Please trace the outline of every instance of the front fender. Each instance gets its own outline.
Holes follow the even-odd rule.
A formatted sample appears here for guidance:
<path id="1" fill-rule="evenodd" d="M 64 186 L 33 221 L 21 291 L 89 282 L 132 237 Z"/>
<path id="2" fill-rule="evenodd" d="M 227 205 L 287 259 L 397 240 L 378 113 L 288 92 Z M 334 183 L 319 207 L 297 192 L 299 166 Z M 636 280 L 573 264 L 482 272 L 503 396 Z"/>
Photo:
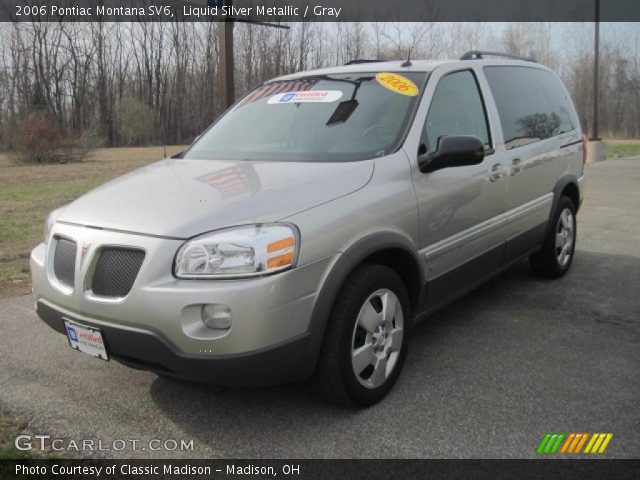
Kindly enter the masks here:
<path id="1" fill-rule="evenodd" d="M 310 362 L 314 370 L 318 359 L 324 338 L 324 334 L 330 315 L 332 307 L 339 293 L 341 287 L 350 274 L 368 257 L 378 252 L 389 249 L 400 249 L 411 255 L 419 271 L 420 280 L 423 284 L 426 277 L 424 262 L 420 261 L 419 253 L 411 240 L 400 232 L 386 231 L 368 235 L 354 242 L 343 252 L 339 255 L 326 276 L 318 292 L 309 324 L 310 341 Z M 310 371 L 309 376 L 314 372 Z"/>

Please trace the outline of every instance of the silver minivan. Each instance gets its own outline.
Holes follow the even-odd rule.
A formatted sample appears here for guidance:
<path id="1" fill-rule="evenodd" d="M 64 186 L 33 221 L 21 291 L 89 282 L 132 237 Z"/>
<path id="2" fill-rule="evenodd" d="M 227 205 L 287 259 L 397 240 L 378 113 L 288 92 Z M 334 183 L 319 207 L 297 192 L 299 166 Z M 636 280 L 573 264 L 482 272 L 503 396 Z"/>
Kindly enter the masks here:
<path id="1" fill-rule="evenodd" d="M 53 212 L 47 221 L 44 241 L 30 254 L 36 309 L 43 322 L 66 336 L 71 347 L 104 360 L 110 359 L 166 377 L 233 385 L 261 385 L 310 380 L 322 395 L 344 404 L 364 406 L 377 402 L 392 388 L 401 372 L 414 323 L 527 256 L 535 274 L 559 278 L 569 270 L 575 249 L 577 211 L 581 203 L 586 145 L 572 101 L 557 75 L 535 62 L 472 51 L 457 61 L 355 61 L 341 67 L 298 73 L 263 83 L 243 97 L 181 154 L 139 169 L 106 184 Z"/>

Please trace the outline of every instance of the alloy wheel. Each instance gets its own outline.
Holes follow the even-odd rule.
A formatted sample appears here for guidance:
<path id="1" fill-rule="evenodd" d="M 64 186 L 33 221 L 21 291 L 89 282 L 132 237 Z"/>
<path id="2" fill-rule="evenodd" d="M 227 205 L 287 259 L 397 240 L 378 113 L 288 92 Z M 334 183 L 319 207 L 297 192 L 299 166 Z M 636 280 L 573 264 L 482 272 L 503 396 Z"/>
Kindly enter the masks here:
<path id="1" fill-rule="evenodd" d="M 573 252 L 575 225 L 575 219 L 573 214 L 569 208 L 565 208 L 560 214 L 556 230 L 555 249 L 557 261 L 561 268 L 565 268 L 568 264 L 571 258 Z"/>
<path id="2" fill-rule="evenodd" d="M 360 384 L 370 389 L 374 389 L 382 385 L 389 377 L 395 368 L 402 347 L 404 322 L 402 306 L 397 296 L 390 289 L 379 289 L 370 295 L 366 300 L 359 311 L 353 333 L 351 354 L 353 371 Z"/>

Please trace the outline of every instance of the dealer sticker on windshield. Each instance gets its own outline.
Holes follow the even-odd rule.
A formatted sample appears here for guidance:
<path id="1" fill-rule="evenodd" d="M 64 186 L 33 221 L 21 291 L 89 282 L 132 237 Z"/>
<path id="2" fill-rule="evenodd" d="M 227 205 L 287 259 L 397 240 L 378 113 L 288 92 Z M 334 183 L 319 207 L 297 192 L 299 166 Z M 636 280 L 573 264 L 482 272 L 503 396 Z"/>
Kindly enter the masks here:
<path id="1" fill-rule="evenodd" d="M 376 79 L 379 84 L 388 89 L 396 93 L 408 96 L 414 96 L 418 95 L 419 91 L 418 87 L 409 79 L 399 74 L 388 72 L 381 72 L 376 74 Z"/>
<path id="2" fill-rule="evenodd" d="M 270 97 L 267 103 L 270 104 L 280 104 L 303 103 L 329 103 L 337 101 L 343 96 L 343 92 L 339 90 L 310 90 L 306 91 L 301 91 L 287 92 L 274 95 Z"/>

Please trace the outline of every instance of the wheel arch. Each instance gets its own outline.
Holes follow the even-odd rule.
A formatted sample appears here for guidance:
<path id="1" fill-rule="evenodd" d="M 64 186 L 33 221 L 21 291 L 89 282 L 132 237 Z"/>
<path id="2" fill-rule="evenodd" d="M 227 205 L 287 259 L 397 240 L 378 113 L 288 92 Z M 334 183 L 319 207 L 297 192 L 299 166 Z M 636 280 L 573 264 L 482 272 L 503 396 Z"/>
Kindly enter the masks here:
<path id="1" fill-rule="evenodd" d="M 553 202 L 545 232 L 545 238 L 549 231 L 552 221 L 555 216 L 559 200 L 563 195 L 569 197 L 573 202 L 576 208 L 576 213 L 580 206 L 580 194 L 578 177 L 572 174 L 564 174 L 557 182 L 553 190 Z"/>
<path id="2" fill-rule="evenodd" d="M 324 335 L 333 305 L 343 284 L 358 267 L 365 263 L 373 263 L 387 266 L 396 272 L 404 282 L 410 297 L 411 305 L 415 312 L 420 306 L 423 300 L 422 295 L 425 277 L 424 266 L 420 259 L 418 251 L 412 241 L 403 234 L 391 231 L 371 234 L 356 241 L 340 255 L 325 278 L 316 298 L 311 316 L 309 330 L 311 342 L 310 347 L 310 362 L 313 366 L 312 373 L 315 368 L 324 339 Z"/>
<path id="3" fill-rule="evenodd" d="M 577 180 L 567 179 L 567 181 L 562 183 L 562 188 L 557 196 L 556 203 L 559 198 L 564 195 L 570 198 L 576 207 L 576 211 L 578 211 L 580 204 L 580 193 Z M 553 196 L 556 197 L 556 195 Z"/>

